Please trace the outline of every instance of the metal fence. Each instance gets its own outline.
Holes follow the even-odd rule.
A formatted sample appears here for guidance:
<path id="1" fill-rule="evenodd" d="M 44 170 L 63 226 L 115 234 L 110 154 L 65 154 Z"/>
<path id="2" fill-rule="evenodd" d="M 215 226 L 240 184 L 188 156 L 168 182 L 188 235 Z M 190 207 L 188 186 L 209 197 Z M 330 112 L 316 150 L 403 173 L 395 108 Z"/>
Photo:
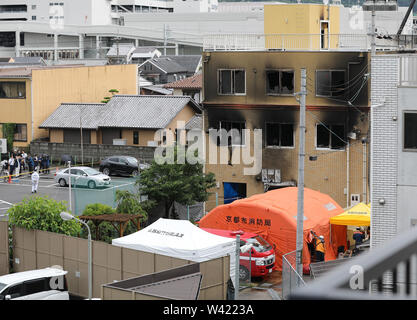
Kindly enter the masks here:
<path id="1" fill-rule="evenodd" d="M 297 273 L 296 268 L 296 251 L 293 251 L 283 255 L 282 274 L 282 297 L 284 300 L 289 298 L 289 297 L 296 288 L 303 287 L 305 286 L 305 283 L 301 276 Z"/>
<path id="2" fill-rule="evenodd" d="M 417 300 L 417 235 L 415 227 L 409 231 L 403 233 L 392 239 L 386 244 L 373 249 L 369 252 L 350 259 L 327 274 L 315 280 L 305 288 L 301 288 L 292 293 L 290 298 L 295 299 L 326 299 L 330 300 L 335 299 L 408 299 Z"/>
<path id="3" fill-rule="evenodd" d="M 370 40 L 366 34 L 276 34 L 210 34 L 203 37 L 203 51 L 253 51 L 276 50 L 294 51 L 301 50 L 341 50 L 345 51 L 348 50 L 357 51 L 368 50 L 370 46 Z"/>
<path id="4" fill-rule="evenodd" d="M 97 203 L 108 205 L 113 208 L 116 208 L 117 204 L 116 199 L 116 193 L 118 190 L 123 191 L 129 191 L 134 193 L 138 193 L 138 186 L 135 184 L 136 180 L 135 178 L 128 178 L 121 180 L 113 180 L 109 187 L 93 189 L 88 189 L 88 188 L 75 185 L 72 189 L 74 202 L 73 213 L 77 215 L 82 215 L 84 210 L 87 205 Z"/>

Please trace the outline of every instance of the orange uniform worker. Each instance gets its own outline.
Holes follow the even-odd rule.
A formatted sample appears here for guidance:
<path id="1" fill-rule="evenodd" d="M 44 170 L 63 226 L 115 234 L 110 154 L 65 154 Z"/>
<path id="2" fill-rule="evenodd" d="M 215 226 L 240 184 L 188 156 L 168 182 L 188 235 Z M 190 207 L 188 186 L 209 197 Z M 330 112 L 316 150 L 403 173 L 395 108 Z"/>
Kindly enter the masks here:
<path id="1" fill-rule="evenodd" d="M 325 249 L 324 236 L 320 235 L 319 237 L 315 237 L 315 251 L 317 263 L 325 260 Z"/>

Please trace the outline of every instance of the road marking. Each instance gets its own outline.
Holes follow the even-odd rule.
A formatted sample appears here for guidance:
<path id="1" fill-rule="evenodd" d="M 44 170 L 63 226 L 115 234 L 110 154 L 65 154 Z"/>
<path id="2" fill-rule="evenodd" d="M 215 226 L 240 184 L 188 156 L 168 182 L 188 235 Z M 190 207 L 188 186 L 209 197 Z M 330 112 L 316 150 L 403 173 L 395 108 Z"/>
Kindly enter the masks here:
<path id="1" fill-rule="evenodd" d="M 49 188 L 53 186 L 58 186 L 58 184 L 56 183 L 52 183 L 54 184 L 51 184 L 47 186 L 44 186 L 42 187 Z"/>
<path id="2" fill-rule="evenodd" d="M 0 200 L 0 203 L 2 203 L 12 206 L 13 204 L 3 200 Z"/>

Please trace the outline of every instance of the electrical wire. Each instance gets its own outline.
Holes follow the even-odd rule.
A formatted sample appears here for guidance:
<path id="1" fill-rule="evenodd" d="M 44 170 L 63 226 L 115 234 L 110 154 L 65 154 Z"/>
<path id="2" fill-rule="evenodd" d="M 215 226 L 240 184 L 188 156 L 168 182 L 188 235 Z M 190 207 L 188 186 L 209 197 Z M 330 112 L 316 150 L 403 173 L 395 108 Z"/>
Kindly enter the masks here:
<path id="1" fill-rule="evenodd" d="M 322 86 L 330 88 L 341 87 L 342 87 L 348 84 L 353 81 L 357 80 L 360 76 L 362 76 L 367 69 L 368 68 L 368 64 L 366 64 L 362 70 L 356 75 L 351 79 L 350 79 L 346 82 L 342 84 L 334 85 L 329 86 L 323 85 Z M 311 81 L 314 81 L 309 77 L 307 75 L 307 79 Z M 327 71 L 331 71 L 333 70 L 329 70 Z M 325 71 L 324 69 L 323 71 Z"/>

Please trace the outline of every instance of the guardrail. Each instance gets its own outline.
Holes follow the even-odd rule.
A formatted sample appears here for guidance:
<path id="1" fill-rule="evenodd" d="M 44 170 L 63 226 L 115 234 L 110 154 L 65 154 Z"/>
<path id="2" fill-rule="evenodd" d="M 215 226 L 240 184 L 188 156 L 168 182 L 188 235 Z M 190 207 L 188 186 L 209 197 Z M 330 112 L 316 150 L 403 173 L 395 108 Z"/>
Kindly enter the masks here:
<path id="1" fill-rule="evenodd" d="M 367 51 L 370 47 L 370 40 L 367 34 L 276 34 L 208 34 L 203 37 L 203 51 L 255 51 L 276 50 L 295 51 L 299 50 L 316 51 L 330 51 L 334 50 L 345 51 Z"/>
<path id="2" fill-rule="evenodd" d="M 411 230 L 387 241 L 385 246 L 378 247 L 373 249 L 368 253 L 352 258 L 351 261 L 331 271 L 326 275 L 309 283 L 305 288 L 299 288 L 290 295 L 290 299 L 312 299 L 316 300 L 353 299 L 417 299 L 417 229 L 413 228 Z"/>
<path id="3" fill-rule="evenodd" d="M 296 255 L 296 251 L 292 251 L 282 256 L 283 260 L 282 269 L 282 299 L 285 300 L 289 298 L 295 289 L 306 286 L 302 278 L 295 269 Z"/>

